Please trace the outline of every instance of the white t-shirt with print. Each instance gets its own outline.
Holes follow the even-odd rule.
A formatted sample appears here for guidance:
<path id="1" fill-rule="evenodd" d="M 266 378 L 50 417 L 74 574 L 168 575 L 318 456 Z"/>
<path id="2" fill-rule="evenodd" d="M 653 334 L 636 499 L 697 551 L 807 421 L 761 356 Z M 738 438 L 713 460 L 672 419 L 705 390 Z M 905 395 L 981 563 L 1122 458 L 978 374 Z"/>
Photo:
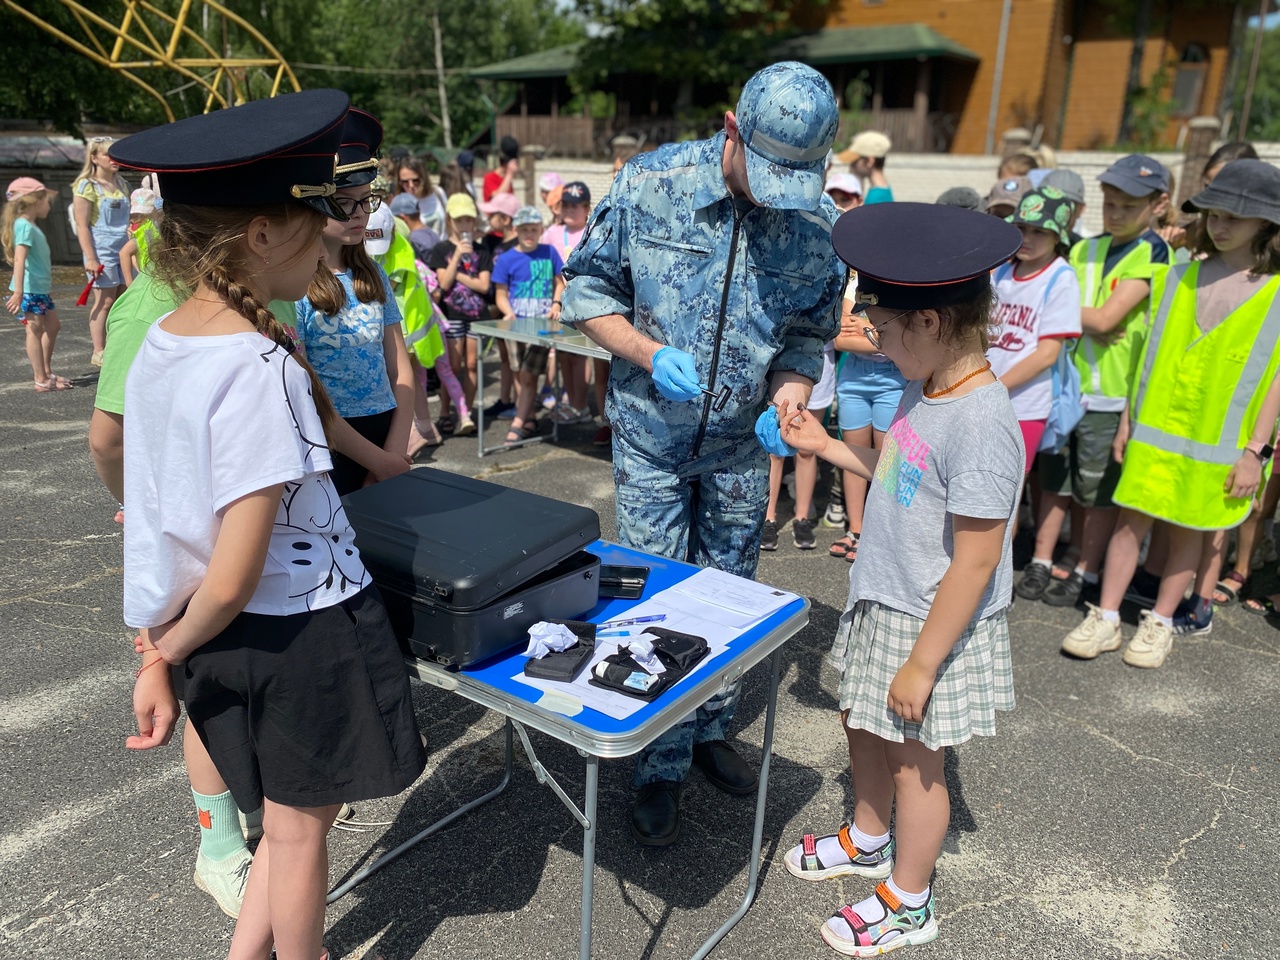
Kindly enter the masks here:
<path id="1" fill-rule="evenodd" d="M 998 302 L 992 326 L 999 332 L 993 336 L 987 355 L 995 375 L 1001 376 L 1032 354 L 1042 340 L 1052 338 L 1073 340 L 1081 336 L 1081 311 L 1080 288 L 1075 272 L 1063 258 L 1057 257 L 1043 269 L 1026 278 L 1014 277 L 1014 263 L 1002 264 L 993 274 L 992 279 Z M 1052 406 L 1052 369 L 1046 369 L 1030 381 L 1009 392 L 1014 411 L 1019 420 L 1040 420 L 1048 417 Z"/>
<path id="2" fill-rule="evenodd" d="M 124 439 L 125 526 L 124 537 L 124 618 L 134 628 L 157 626 L 178 616 L 205 576 L 226 507 L 237 499 L 275 484 L 284 484 L 261 578 L 245 611 L 259 614 L 288 615 L 331 606 L 358 592 L 368 581 L 345 512 L 328 475 L 332 462 L 305 370 L 275 343 L 254 332 L 205 337 L 170 335 L 158 322 L 151 327 L 133 363 L 127 379 Z"/>

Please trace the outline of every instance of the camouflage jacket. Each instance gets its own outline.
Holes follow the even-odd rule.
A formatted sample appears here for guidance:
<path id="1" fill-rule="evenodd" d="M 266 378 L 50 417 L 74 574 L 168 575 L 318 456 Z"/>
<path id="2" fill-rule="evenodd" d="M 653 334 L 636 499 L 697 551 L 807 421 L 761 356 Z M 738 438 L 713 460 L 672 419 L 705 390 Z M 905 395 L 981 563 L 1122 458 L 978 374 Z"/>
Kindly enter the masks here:
<path id="1" fill-rule="evenodd" d="M 693 354 L 701 381 L 717 393 L 729 387 L 729 399 L 719 411 L 709 397 L 684 404 L 662 398 L 646 370 L 619 358 L 613 360 L 607 409 L 616 432 L 641 454 L 686 475 L 740 459 L 754 441 L 753 424 L 766 405 L 769 374 L 789 370 L 816 381 L 821 375 L 823 345 L 838 333 L 840 301 L 848 272 L 834 254 L 829 233 L 838 213 L 826 194 L 814 212 L 767 209 L 730 196 L 720 165 L 726 136 L 723 132 L 711 140 L 668 145 L 632 159 L 618 176 L 608 197 L 597 206 L 585 235 L 566 263 L 561 322 L 570 324 L 609 314 L 621 314 L 648 338 Z"/>

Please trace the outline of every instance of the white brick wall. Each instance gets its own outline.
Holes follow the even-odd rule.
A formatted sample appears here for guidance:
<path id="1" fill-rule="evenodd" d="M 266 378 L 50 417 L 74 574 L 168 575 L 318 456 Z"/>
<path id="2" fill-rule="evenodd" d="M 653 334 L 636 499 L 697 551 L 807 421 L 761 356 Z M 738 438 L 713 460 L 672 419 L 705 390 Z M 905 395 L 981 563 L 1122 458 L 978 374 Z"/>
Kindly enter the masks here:
<path id="1" fill-rule="evenodd" d="M 954 186 L 970 186 L 984 196 L 995 183 L 999 160 L 996 156 L 936 154 L 894 154 L 890 156 L 885 168 L 896 199 L 904 201 L 933 202 L 947 189 Z M 1097 151 L 1058 152 L 1059 166 L 1077 172 L 1086 184 L 1086 211 L 1077 228 L 1083 235 L 1090 236 L 1101 232 L 1101 190 L 1096 177 L 1123 154 Z M 537 173 L 558 172 L 566 181 L 581 180 L 589 186 L 594 201 L 606 194 L 612 182 L 612 165 L 608 163 L 553 157 L 537 165 Z M 1180 184 L 1182 175 L 1183 155 L 1175 153 L 1152 155 L 1171 170 Z M 1262 159 L 1280 165 L 1280 143 L 1260 143 L 1255 145 Z"/>

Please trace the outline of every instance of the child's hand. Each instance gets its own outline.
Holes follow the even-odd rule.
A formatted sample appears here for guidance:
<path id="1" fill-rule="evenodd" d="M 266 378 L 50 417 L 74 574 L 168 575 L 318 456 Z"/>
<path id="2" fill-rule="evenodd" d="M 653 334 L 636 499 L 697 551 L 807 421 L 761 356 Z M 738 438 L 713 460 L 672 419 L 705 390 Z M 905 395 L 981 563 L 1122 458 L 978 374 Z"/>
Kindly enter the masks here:
<path id="1" fill-rule="evenodd" d="M 1246 450 L 1229 472 L 1224 483 L 1224 491 L 1229 497 L 1245 499 L 1253 497 L 1261 483 L 1262 475 L 1262 463 L 1252 452 Z"/>
<path id="2" fill-rule="evenodd" d="M 138 729 L 138 735 L 128 737 L 125 742 L 126 749 L 145 750 L 166 745 L 175 731 L 179 710 L 168 669 L 163 665 L 150 665 L 138 674 L 133 692 L 133 709 Z"/>
<path id="3" fill-rule="evenodd" d="M 777 412 L 783 441 L 794 449 L 821 455 L 825 451 L 829 436 L 819 420 L 809 411 L 803 408 L 791 410 L 788 401 L 784 400 L 778 405 Z"/>
<path id="4" fill-rule="evenodd" d="M 1123 464 L 1125 451 L 1129 437 L 1129 426 L 1127 422 L 1127 418 L 1123 418 L 1112 443 L 1112 454 L 1113 458 L 1116 463 Z"/>
<path id="5" fill-rule="evenodd" d="M 929 671 L 908 658 L 895 676 L 891 684 L 887 700 L 888 708 L 908 722 L 923 723 L 923 714 L 936 681 L 936 674 Z"/>
<path id="6" fill-rule="evenodd" d="M 23 295 L 21 291 L 15 291 L 6 299 L 6 309 L 15 316 L 19 315 L 21 311 L 21 306 Z"/>

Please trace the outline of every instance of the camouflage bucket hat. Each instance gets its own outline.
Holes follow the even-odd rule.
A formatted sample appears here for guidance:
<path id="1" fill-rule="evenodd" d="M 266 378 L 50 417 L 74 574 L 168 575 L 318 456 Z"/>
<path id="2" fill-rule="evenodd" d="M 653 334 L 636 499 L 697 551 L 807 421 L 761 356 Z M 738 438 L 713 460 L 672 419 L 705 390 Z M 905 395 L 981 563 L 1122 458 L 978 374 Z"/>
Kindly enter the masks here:
<path id="1" fill-rule="evenodd" d="M 1061 243 L 1070 243 L 1068 227 L 1073 211 L 1073 204 L 1062 191 L 1052 187 L 1043 187 L 1029 192 L 1022 197 L 1009 221 L 1014 224 L 1025 224 L 1054 234 Z"/>

